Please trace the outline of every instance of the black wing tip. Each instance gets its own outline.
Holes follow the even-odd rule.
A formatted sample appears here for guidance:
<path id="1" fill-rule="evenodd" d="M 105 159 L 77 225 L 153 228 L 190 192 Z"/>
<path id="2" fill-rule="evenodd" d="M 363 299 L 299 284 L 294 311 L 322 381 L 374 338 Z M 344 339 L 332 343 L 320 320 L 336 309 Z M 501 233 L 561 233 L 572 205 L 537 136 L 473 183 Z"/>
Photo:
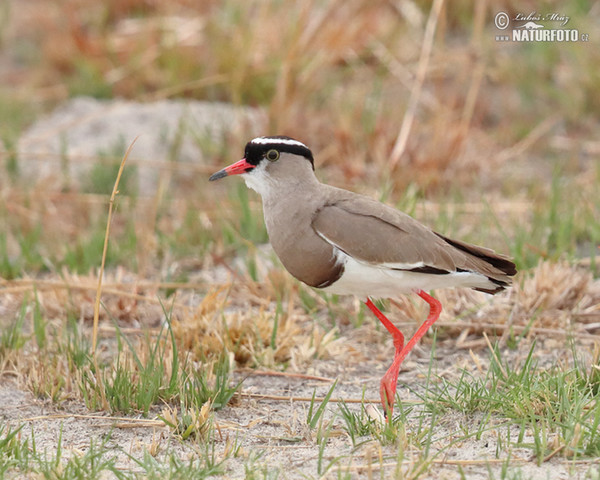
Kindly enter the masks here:
<path id="1" fill-rule="evenodd" d="M 498 286 L 498 287 L 494 289 L 478 288 L 473 288 L 473 290 L 479 291 L 484 293 L 491 294 L 493 295 L 502 291 L 505 290 L 506 286 Z"/>
<path id="2" fill-rule="evenodd" d="M 510 279 L 507 281 L 500 280 L 489 277 L 487 279 L 497 287 L 488 289 L 489 288 L 474 288 L 474 290 L 479 291 L 490 294 L 495 294 L 500 292 L 504 290 L 511 285 Z"/>
<path id="3" fill-rule="evenodd" d="M 517 271 L 516 265 L 506 256 L 492 251 L 492 250 L 463 242 L 454 240 L 447 237 L 436 232 L 433 232 L 439 237 L 452 246 L 464 252 L 474 256 L 480 258 L 509 277 L 516 275 Z"/>
<path id="4" fill-rule="evenodd" d="M 469 270 L 458 268 L 454 271 L 450 271 L 430 266 L 423 266 L 415 268 L 406 270 L 405 271 L 428 274 L 433 275 L 444 275 L 452 273 L 458 273 L 462 272 L 477 273 Z M 473 288 L 474 290 L 490 294 L 495 294 L 500 292 L 504 290 L 510 286 L 510 282 L 499 280 L 489 277 L 487 277 L 490 282 L 497 286 L 493 288 Z M 510 276 L 508 272 L 506 276 Z M 516 274 L 516 268 L 515 271 Z"/>
<path id="5" fill-rule="evenodd" d="M 511 277 L 517 274 L 517 269 L 515 263 L 510 260 L 509 258 L 504 255 L 494 253 L 494 255 L 488 255 L 480 257 L 502 272 L 507 276 Z"/>

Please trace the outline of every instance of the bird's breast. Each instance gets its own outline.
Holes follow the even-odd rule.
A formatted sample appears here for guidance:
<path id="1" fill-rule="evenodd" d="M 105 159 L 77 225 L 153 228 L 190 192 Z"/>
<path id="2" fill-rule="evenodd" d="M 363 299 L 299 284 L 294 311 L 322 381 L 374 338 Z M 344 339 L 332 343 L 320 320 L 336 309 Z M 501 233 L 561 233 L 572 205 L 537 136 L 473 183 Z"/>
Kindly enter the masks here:
<path id="1" fill-rule="evenodd" d="M 334 247 L 316 234 L 311 225 L 311 215 L 307 215 L 306 211 L 302 212 L 292 209 L 281 212 L 277 208 L 270 210 L 265 209 L 265 222 L 271 245 L 284 266 L 294 277 L 310 286 L 321 288 L 330 285 L 340 278 L 343 272 L 344 264 L 340 262 Z"/>

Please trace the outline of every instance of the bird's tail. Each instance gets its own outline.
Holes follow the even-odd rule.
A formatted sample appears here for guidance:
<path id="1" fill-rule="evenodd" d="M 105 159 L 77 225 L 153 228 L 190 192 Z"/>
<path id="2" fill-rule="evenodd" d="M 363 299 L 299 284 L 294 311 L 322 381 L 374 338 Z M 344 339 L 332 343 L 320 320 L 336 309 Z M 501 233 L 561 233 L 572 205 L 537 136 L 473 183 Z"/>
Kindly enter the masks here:
<path id="1" fill-rule="evenodd" d="M 505 255 L 499 254 L 490 249 L 474 245 L 464 242 L 448 238 L 442 235 L 436 234 L 446 242 L 455 248 L 467 254 L 469 258 L 469 270 L 485 275 L 497 288 L 488 289 L 484 288 L 474 288 L 477 290 L 492 294 L 501 291 L 512 283 L 511 277 L 515 275 L 517 271 L 515 264 Z"/>

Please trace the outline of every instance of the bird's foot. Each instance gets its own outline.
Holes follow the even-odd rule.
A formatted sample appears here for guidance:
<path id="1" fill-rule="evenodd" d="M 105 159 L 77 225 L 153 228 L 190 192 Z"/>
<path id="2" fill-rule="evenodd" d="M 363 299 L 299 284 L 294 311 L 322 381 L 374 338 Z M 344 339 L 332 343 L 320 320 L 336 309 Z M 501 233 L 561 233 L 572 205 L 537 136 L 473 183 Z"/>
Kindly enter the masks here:
<path id="1" fill-rule="evenodd" d="M 381 381 L 380 386 L 380 392 L 381 402 L 385 416 L 388 422 L 391 422 L 394 408 L 398 371 L 392 366 L 384 376 Z"/>

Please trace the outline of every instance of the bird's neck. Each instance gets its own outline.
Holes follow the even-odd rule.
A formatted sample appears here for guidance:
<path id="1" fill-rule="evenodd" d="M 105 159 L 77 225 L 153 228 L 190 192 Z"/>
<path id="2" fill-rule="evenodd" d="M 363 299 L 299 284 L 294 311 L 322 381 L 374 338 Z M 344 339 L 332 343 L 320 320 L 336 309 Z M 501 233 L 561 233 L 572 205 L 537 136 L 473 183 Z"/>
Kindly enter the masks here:
<path id="1" fill-rule="evenodd" d="M 266 174 L 263 169 L 259 166 L 250 174 L 244 175 L 244 179 L 247 186 L 261 195 L 264 206 L 290 201 L 294 202 L 301 203 L 302 199 L 313 197 L 322 185 L 311 171 L 309 175 L 304 175 L 299 177 L 291 176 L 280 178 Z"/>

